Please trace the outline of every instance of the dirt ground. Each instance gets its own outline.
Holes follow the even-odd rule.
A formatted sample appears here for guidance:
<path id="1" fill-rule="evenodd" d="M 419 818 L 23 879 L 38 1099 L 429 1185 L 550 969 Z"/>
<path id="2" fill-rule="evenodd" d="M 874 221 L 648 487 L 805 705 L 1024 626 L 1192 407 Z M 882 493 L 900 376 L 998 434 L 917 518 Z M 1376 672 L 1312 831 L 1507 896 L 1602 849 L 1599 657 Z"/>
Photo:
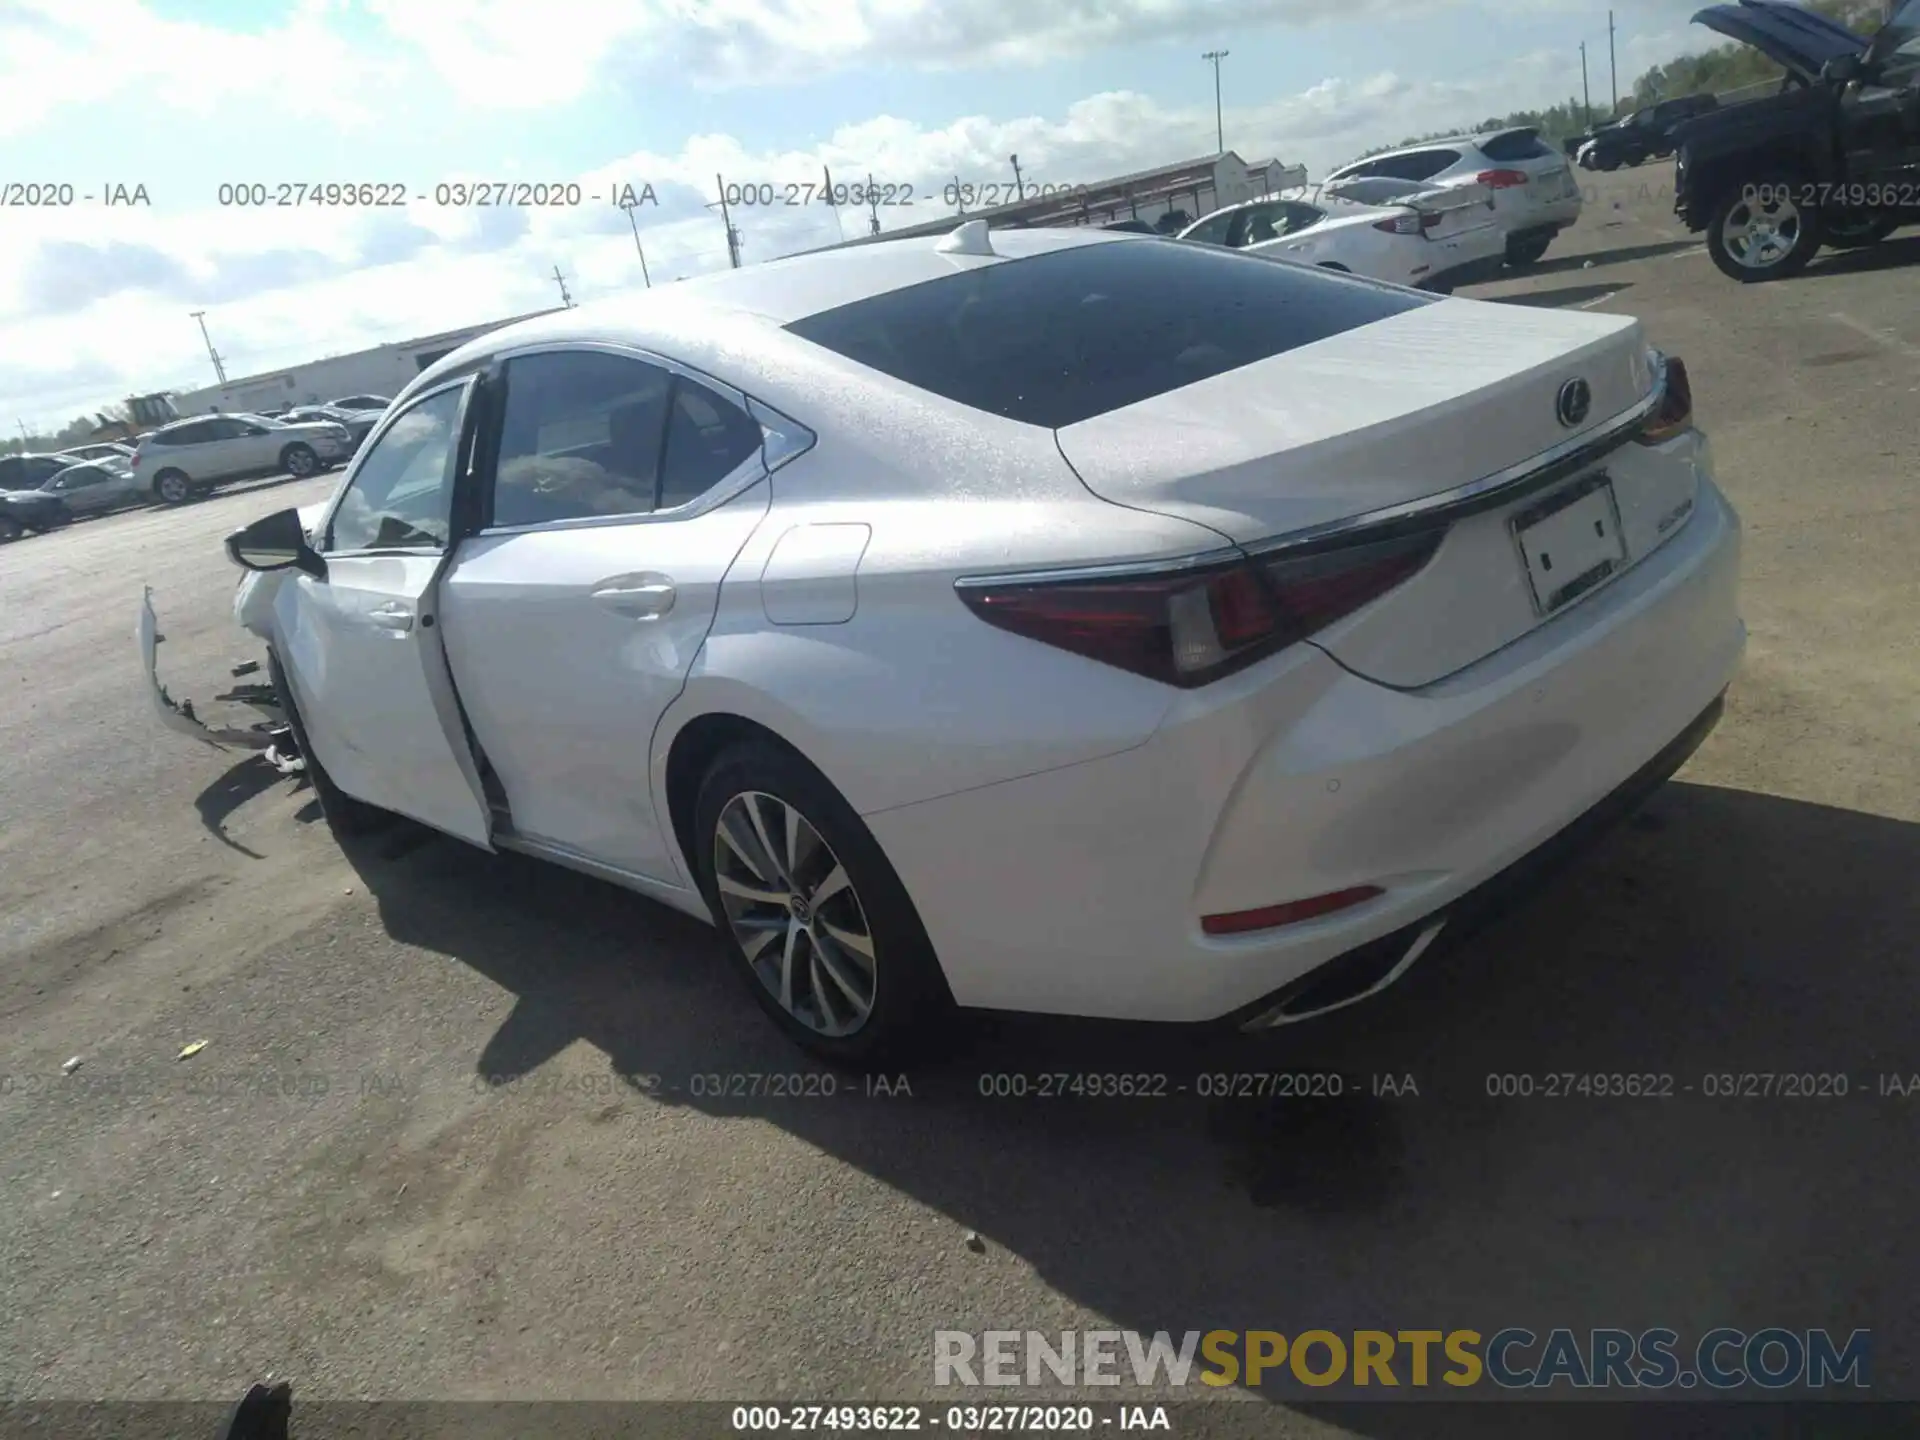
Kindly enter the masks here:
<path id="1" fill-rule="evenodd" d="M 1585 217 L 1534 273 L 1472 293 L 1642 316 L 1652 341 L 1687 358 L 1722 482 L 1743 516 L 1749 655 L 1718 732 L 1640 817 L 1472 947 L 1364 1006 L 1266 1038 L 1208 1043 L 1133 1027 L 996 1020 L 899 1094 L 730 1097 L 715 1076 L 809 1071 L 720 969 L 709 931 L 640 899 L 570 874 L 440 841 L 347 860 L 307 795 L 264 767 L 166 733 L 154 720 L 130 635 L 143 583 L 154 586 L 174 693 L 207 697 L 254 648 L 231 624 L 222 535 L 260 512 L 324 495 L 331 480 L 252 488 L 178 510 L 114 517 L 0 550 L 0 1398 L 227 1398 L 271 1372 L 305 1397 L 814 1399 L 930 1397 L 935 1329 L 1201 1328 L 1804 1327 L 1875 1331 L 1874 1391 L 1920 1394 L 1920 1243 L 1911 1219 L 1920 1100 L 1880 1094 L 1881 1076 L 1920 1073 L 1920 479 L 1920 232 L 1758 288 L 1723 279 L 1668 212 L 1665 166 L 1597 178 Z M 996 1072 L 1335 1070 L 1354 1092 L 1337 1101 L 988 1099 L 980 1088 Z M 1489 1074 L 1668 1073 L 1683 1090 L 1667 1101 L 1492 1098 Z M 1846 1098 L 1709 1098 L 1710 1075 L 1846 1075 Z M 1402 1410 L 1285 1423 L 1288 1434 L 1429 1434 Z M 1411 1077 L 1418 1094 L 1373 1095 L 1372 1076 Z"/>

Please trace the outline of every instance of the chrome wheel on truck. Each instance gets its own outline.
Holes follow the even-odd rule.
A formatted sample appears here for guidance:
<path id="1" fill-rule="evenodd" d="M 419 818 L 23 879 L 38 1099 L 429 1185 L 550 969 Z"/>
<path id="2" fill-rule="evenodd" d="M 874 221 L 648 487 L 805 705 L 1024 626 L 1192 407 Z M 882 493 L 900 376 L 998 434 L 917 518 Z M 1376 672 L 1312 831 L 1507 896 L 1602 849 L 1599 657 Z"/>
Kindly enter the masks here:
<path id="1" fill-rule="evenodd" d="M 1720 204 L 1708 229 L 1708 251 L 1719 270 L 1742 283 L 1754 283 L 1787 277 L 1803 268 L 1820 246 L 1820 228 L 1818 212 L 1800 206 L 1793 195 L 1799 183 L 1787 177 L 1771 177 L 1760 182 L 1743 186 Z"/>

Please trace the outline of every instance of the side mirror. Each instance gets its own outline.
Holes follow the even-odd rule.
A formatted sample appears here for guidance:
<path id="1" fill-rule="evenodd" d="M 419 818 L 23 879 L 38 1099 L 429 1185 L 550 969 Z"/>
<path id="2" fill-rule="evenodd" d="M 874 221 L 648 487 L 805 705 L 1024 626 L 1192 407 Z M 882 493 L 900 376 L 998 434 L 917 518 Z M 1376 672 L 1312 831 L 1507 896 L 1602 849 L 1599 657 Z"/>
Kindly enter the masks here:
<path id="1" fill-rule="evenodd" d="M 229 535 L 225 543 L 229 558 L 237 565 L 248 570 L 266 572 L 295 568 L 321 579 L 326 578 L 325 560 L 313 550 L 306 537 L 297 509 L 286 509 L 268 515 Z"/>
<path id="2" fill-rule="evenodd" d="M 1821 78 L 1828 83 L 1843 85 L 1854 83 L 1864 78 L 1866 68 L 1860 55 L 1841 55 L 1828 60 L 1822 67 Z"/>

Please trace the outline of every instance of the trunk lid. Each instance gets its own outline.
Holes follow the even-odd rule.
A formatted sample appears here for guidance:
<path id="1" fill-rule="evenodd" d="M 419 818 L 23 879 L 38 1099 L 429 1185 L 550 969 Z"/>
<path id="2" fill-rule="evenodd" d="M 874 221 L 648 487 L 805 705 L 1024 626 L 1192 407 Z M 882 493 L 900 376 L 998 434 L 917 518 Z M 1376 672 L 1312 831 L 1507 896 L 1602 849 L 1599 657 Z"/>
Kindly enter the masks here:
<path id="1" fill-rule="evenodd" d="M 1754 48 L 1806 81 L 1817 79 L 1826 62 L 1843 55 L 1863 55 L 1870 42 L 1810 8 L 1774 0 L 1743 0 L 1739 3 L 1718 5 L 1698 11 L 1691 21 Z"/>
<path id="2" fill-rule="evenodd" d="M 1639 323 L 1634 319 L 1451 299 L 1416 308 L 1058 430 L 1060 448 L 1086 484 L 1104 499 L 1196 520 L 1240 543 L 1253 543 L 1428 496 L 1483 478 L 1559 444 L 1625 410 L 1645 395 L 1652 381 Z M 1575 377 L 1587 380 L 1593 399 L 1583 427 L 1565 428 L 1555 416 L 1558 388 Z"/>
<path id="3" fill-rule="evenodd" d="M 1202 523 L 1247 548 L 1422 500 L 1518 467 L 1604 430 L 1648 395 L 1655 380 L 1639 321 L 1452 299 L 1409 311 L 1057 431 L 1063 455 L 1101 498 Z M 1399 688 L 1425 686 L 1517 639 L 1585 592 L 1545 598 L 1565 572 L 1576 538 L 1563 532 L 1563 570 L 1549 581 L 1530 570 L 1513 528 L 1543 503 L 1596 476 L 1610 476 L 1585 505 L 1626 542 L 1606 578 L 1643 558 L 1669 531 L 1654 529 L 1693 493 L 1692 461 L 1635 446 L 1453 524 L 1426 570 L 1315 639 L 1356 673 Z M 1561 423 L 1560 394 L 1569 381 L 1585 380 L 1592 401 L 1576 425 Z"/>

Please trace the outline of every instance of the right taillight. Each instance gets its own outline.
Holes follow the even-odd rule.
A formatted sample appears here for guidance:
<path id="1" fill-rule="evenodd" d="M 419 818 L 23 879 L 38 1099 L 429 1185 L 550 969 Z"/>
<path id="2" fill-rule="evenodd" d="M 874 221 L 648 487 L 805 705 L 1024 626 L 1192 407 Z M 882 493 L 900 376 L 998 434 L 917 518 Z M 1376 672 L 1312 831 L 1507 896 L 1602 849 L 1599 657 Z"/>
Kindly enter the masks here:
<path id="1" fill-rule="evenodd" d="M 1313 634 L 1397 587 L 1426 565 L 1444 534 L 1437 529 L 1395 539 L 1343 545 L 1304 555 L 1259 556 L 1200 569 L 1121 576 L 1091 574 L 1083 580 L 1070 577 L 1028 582 L 1018 579 L 961 582 L 957 593 L 974 613 L 998 628 L 1181 688 L 1191 688 L 1214 681 Z"/>
<path id="2" fill-rule="evenodd" d="M 1683 361 L 1676 356 L 1663 357 L 1664 373 L 1664 391 L 1660 403 L 1642 424 L 1634 438 L 1644 445 L 1658 445 L 1674 438 L 1692 428 L 1693 406 L 1688 372 Z"/>
<path id="3" fill-rule="evenodd" d="M 1528 184 L 1530 178 L 1525 172 L 1508 168 L 1497 168 L 1479 172 L 1476 178 L 1477 182 L 1493 189 L 1518 188 Z"/>
<path id="4" fill-rule="evenodd" d="M 1373 228 L 1387 233 L 1403 235 L 1417 235 L 1423 232 L 1423 217 L 1415 212 L 1408 211 L 1396 214 L 1388 218 L 1373 222 Z"/>

